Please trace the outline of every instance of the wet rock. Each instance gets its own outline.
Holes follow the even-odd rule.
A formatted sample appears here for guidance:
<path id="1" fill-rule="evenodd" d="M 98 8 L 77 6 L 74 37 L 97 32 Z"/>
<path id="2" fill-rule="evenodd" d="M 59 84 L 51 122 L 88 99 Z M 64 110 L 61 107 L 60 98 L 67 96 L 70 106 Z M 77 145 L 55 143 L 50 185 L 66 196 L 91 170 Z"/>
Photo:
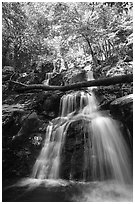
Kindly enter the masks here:
<path id="1" fill-rule="evenodd" d="M 32 112 L 32 113 L 25 112 L 24 114 L 19 117 L 15 116 L 17 117 L 19 125 L 18 130 L 16 126 L 14 127 L 13 124 L 17 125 L 16 124 L 16 122 L 13 117 L 13 119 L 12 123 L 10 127 L 11 129 L 7 128 L 7 131 L 4 132 L 3 137 L 8 139 L 8 143 L 4 139 L 3 144 L 3 173 L 3 178 L 4 180 L 9 178 L 29 176 L 31 173 L 32 168 L 39 153 L 41 149 L 41 147 L 45 138 L 46 126 L 47 128 L 48 123 L 47 121 L 45 122 L 39 119 L 39 117 L 36 112 Z M 9 134 L 11 134 L 10 141 L 9 138 Z M 12 130 L 13 127 L 15 131 Z"/>
<path id="2" fill-rule="evenodd" d="M 82 180 L 84 176 L 83 174 L 84 172 L 84 130 L 86 135 L 85 127 L 86 121 L 80 120 L 79 121 L 75 121 L 71 123 L 68 129 L 64 145 L 61 156 L 61 164 L 60 171 L 61 169 L 60 177 L 67 179 Z"/>
<path id="3" fill-rule="evenodd" d="M 129 132 L 129 138 L 126 138 L 126 139 L 132 148 L 133 140 L 133 94 L 129 94 L 131 95 L 124 96 L 120 98 L 118 98 L 112 102 L 111 101 L 110 107 L 110 111 L 113 117 L 114 117 L 118 120 L 122 121 L 122 122 L 125 126 L 127 130 L 125 130 Z"/>
<path id="4" fill-rule="evenodd" d="M 64 85 L 63 74 L 62 73 L 58 73 L 54 75 L 49 81 L 49 85 L 54 85 L 59 86 Z"/>
<path id="5" fill-rule="evenodd" d="M 17 134 L 17 133 L 19 130 L 21 126 L 20 121 L 23 115 L 25 115 L 25 113 L 24 106 L 20 104 L 16 104 L 12 105 L 4 104 L 2 108 L 3 108 L 2 111 L 2 122 L 3 138 L 3 147 L 6 146 L 8 146 L 8 143 L 10 143 L 13 136 L 13 135 Z"/>
<path id="6" fill-rule="evenodd" d="M 36 112 L 32 112 L 34 113 L 29 114 L 31 115 L 25 116 L 25 120 L 23 117 L 23 123 L 21 128 L 17 135 L 18 136 L 26 136 L 34 132 L 39 131 L 39 127 L 41 123 L 40 118 L 39 120 L 38 116 Z"/>
<path id="7" fill-rule="evenodd" d="M 43 114 L 47 116 L 47 114 L 50 118 L 54 118 L 57 117 L 59 113 L 59 109 L 60 103 L 61 94 L 53 93 L 53 94 L 51 93 L 44 99 L 42 108 L 43 110 Z"/>
<path id="8" fill-rule="evenodd" d="M 14 148 L 14 150 L 10 148 L 11 149 L 3 149 L 3 158 L 2 162 L 3 176 L 3 180 L 11 178 L 20 178 L 25 176 L 25 177 L 30 175 L 32 166 L 33 166 L 35 158 L 33 157 L 35 157 L 27 146 L 25 147 L 24 148 L 23 146 L 16 150 Z M 35 151 L 36 153 L 36 149 L 35 147 Z"/>
<path id="9" fill-rule="evenodd" d="M 78 73 L 75 75 L 70 78 L 72 79 L 69 79 L 69 84 L 80 82 L 87 81 L 87 77 L 86 72 L 84 69 L 82 72 Z"/>
<path id="10" fill-rule="evenodd" d="M 70 68 L 72 69 L 69 69 L 65 72 L 67 73 L 63 73 L 64 75 L 63 79 L 64 77 L 64 85 L 68 85 L 68 84 L 80 82 L 85 81 L 87 80 L 86 71 L 87 70 L 83 70 L 75 68 L 76 69 Z"/>
<path id="11" fill-rule="evenodd" d="M 118 98 L 111 103 L 111 107 L 115 107 L 113 106 L 117 107 L 116 106 L 122 107 L 120 106 L 125 106 L 131 104 L 129 105 L 133 104 L 133 94 L 129 94 L 131 95 L 124 96 L 120 98 Z"/>

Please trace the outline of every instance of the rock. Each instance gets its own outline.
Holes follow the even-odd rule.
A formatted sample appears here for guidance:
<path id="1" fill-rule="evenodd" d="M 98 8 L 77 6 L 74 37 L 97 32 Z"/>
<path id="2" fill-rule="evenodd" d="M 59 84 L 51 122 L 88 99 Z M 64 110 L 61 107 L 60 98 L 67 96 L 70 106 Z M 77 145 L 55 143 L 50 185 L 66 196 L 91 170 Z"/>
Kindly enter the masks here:
<path id="1" fill-rule="evenodd" d="M 112 108 L 113 107 L 116 106 L 114 107 L 119 106 L 120 107 L 125 106 L 131 104 L 133 105 L 133 94 L 129 94 L 131 95 L 127 95 L 120 98 L 118 98 L 115 100 L 110 104 Z"/>
<path id="2" fill-rule="evenodd" d="M 24 109 L 23 105 L 19 104 L 10 105 L 6 104 L 5 103 L 2 107 L 2 122 L 3 138 L 3 148 L 6 144 L 6 147 L 10 141 L 11 143 L 11 137 L 12 139 L 13 135 L 16 135 L 19 130 L 21 126 L 20 121 L 23 115 L 26 114 L 24 110 Z"/>
<path id="3" fill-rule="evenodd" d="M 86 75 L 86 71 L 85 70 L 81 70 L 76 68 L 71 67 L 73 68 L 69 68 L 66 72 L 65 74 L 64 72 L 64 78 L 63 76 L 64 80 L 64 85 L 67 85 L 73 83 L 84 81 L 86 81 L 87 77 Z"/>
<path id="4" fill-rule="evenodd" d="M 48 124 L 47 120 L 46 122 L 45 122 L 39 119 L 39 117 L 35 111 L 31 112 L 33 113 L 25 112 L 24 113 L 15 111 L 11 113 L 10 120 L 4 127 L 3 137 L 5 138 L 3 142 L 3 174 L 3 179 L 23 177 L 29 176 L 31 172 L 33 166 L 37 157 L 38 156 L 45 137 L 46 128 Z M 17 125 L 18 123 L 18 127 L 17 129 Z M 11 137 L 9 135 L 10 133 Z M 15 135 L 14 137 L 12 136 Z"/>
<path id="5" fill-rule="evenodd" d="M 4 68 L 2 70 L 2 74 L 12 73 L 11 72 L 13 73 L 15 71 L 14 67 L 8 66 L 4 66 Z"/>
<path id="6" fill-rule="evenodd" d="M 77 75 L 72 76 L 69 80 L 69 84 L 80 82 L 87 81 L 87 77 L 86 72 L 85 70 L 81 72 L 76 74 Z"/>
<path id="7" fill-rule="evenodd" d="M 59 86 L 64 85 L 63 76 L 63 74 L 62 73 L 58 73 L 54 75 L 49 81 L 49 85 L 54 85 Z"/>
<path id="8" fill-rule="evenodd" d="M 129 94 L 131 95 L 124 96 L 120 98 L 118 98 L 112 102 L 110 104 L 110 112 L 114 118 L 115 117 L 118 120 L 122 121 L 122 122 L 126 128 L 127 130 L 126 129 L 127 133 L 127 136 L 130 138 L 126 138 L 126 139 L 132 149 L 133 139 L 133 94 Z"/>
<path id="9" fill-rule="evenodd" d="M 36 68 L 36 72 L 38 69 L 41 73 L 42 71 L 42 75 L 44 73 L 45 74 L 49 72 L 52 72 L 54 68 L 53 63 L 45 60 L 41 60 L 38 64 Z"/>
<path id="10" fill-rule="evenodd" d="M 39 129 L 41 122 L 39 118 L 38 117 L 36 112 L 32 112 L 34 113 L 29 114 L 31 115 L 25 116 L 25 119 L 23 119 L 23 123 L 21 128 L 16 136 L 22 136 L 27 137 L 32 133 L 39 131 Z"/>
<path id="11" fill-rule="evenodd" d="M 61 95 L 62 94 L 52 93 L 54 94 L 50 93 L 47 97 L 47 98 L 44 99 L 42 109 L 43 107 L 43 112 L 44 114 L 49 116 L 50 117 L 54 118 L 58 116 L 59 112 L 60 101 Z"/>
<path id="12" fill-rule="evenodd" d="M 60 177 L 64 179 L 82 180 L 84 177 L 84 161 L 85 163 L 84 156 L 84 142 L 85 144 L 84 137 L 84 133 L 85 131 L 85 135 L 86 141 L 88 137 L 87 136 L 88 134 L 86 130 L 88 129 L 86 128 L 85 130 L 86 125 L 89 125 L 82 119 L 78 120 L 80 121 L 75 121 L 71 123 L 68 129 L 66 136 L 64 145 L 62 151 L 60 171 Z M 87 168 L 86 172 L 88 170 Z M 87 177 L 87 174 L 86 177 L 89 180 Z M 88 142 L 87 140 L 86 142 Z"/>

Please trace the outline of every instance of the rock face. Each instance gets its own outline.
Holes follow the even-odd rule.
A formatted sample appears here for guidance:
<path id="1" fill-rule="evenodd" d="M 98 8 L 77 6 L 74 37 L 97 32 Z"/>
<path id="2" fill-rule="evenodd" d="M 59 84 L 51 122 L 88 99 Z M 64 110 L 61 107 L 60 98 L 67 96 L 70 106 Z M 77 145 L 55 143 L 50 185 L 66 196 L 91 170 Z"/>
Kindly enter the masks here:
<path id="1" fill-rule="evenodd" d="M 83 129 L 83 125 L 82 127 L 83 121 L 82 120 L 71 123 L 67 132 L 65 143 L 62 153 L 61 164 L 60 170 L 61 168 L 61 173 L 60 177 L 66 179 L 70 179 L 79 180 L 83 179 L 83 171 L 84 153 L 84 148 Z"/>
<path id="2" fill-rule="evenodd" d="M 64 85 L 63 74 L 61 73 L 56 73 L 55 76 L 50 79 L 49 84 L 50 85 L 55 85 L 60 86 Z"/>
<path id="3" fill-rule="evenodd" d="M 32 134 L 30 133 L 38 132 L 39 130 L 40 124 L 41 122 L 38 117 L 36 113 L 37 112 L 34 112 L 29 115 L 27 116 L 26 117 L 23 121 L 23 123 L 20 130 L 17 135 L 19 138 L 19 136 L 22 137 L 20 136 L 28 137 L 26 136 Z"/>
<path id="4" fill-rule="evenodd" d="M 23 106 L 19 104 L 11 105 L 4 104 L 2 108 L 3 108 L 2 112 L 3 114 L 2 118 L 3 136 L 3 146 L 4 148 L 8 144 L 11 139 L 13 135 L 17 134 L 17 133 L 19 130 L 21 126 L 21 123 L 20 122 L 22 117 L 25 113 Z M 7 135 L 8 133 L 8 137 Z"/>
<path id="5" fill-rule="evenodd" d="M 77 74 L 70 78 L 72 79 L 69 80 L 69 84 L 80 82 L 87 81 L 87 78 L 86 73 L 87 72 L 83 71 Z"/>
<path id="6" fill-rule="evenodd" d="M 5 104 L 4 106 L 3 104 L 3 137 L 2 142 L 3 152 L 2 163 L 3 177 L 3 181 L 10 178 L 14 178 L 26 176 L 29 176 L 32 168 L 37 156 L 39 153 L 43 139 L 44 139 L 46 130 L 46 126 L 49 125 L 47 121 L 40 120 L 39 117 L 36 112 L 34 112 L 26 111 L 23 105 L 19 104 L 9 105 Z"/>
<path id="7" fill-rule="evenodd" d="M 90 169 L 92 159 L 92 155 L 91 152 L 90 154 L 92 142 L 90 145 L 89 141 L 92 141 L 90 131 L 88 133 L 88 129 L 90 128 L 86 128 L 90 125 L 90 122 L 83 119 L 80 119 L 80 120 L 72 122 L 69 127 L 67 131 L 67 132 L 64 145 L 62 150 L 61 157 L 60 176 L 60 178 L 67 179 L 83 181 L 88 181 L 93 180 Z M 89 161 L 86 160 L 88 159 Z"/>
<path id="8" fill-rule="evenodd" d="M 129 94 L 131 95 L 124 96 L 115 100 L 112 103 L 111 101 L 110 107 L 110 111 L 112 115 L 112 116 L 121 121 L 122 121 L 122 122 L 125 126 L 128 132 L 129 138 L 126 138 L 127 141 L 130 145 L 132 148 L 133 140 L 133 94 Z"/>
<path id="9" fill-rule="evenodd" d="M 85 70 L 81 70 L 75 69 L 76 70 L 70 69 L 65 72 L 67 73 L 64 73 L 64 78 L 63 76 L 64 82 L 64 84 L 67 85 L 73 83 L 82 82 L 87 80 L 86 71 Z"/>

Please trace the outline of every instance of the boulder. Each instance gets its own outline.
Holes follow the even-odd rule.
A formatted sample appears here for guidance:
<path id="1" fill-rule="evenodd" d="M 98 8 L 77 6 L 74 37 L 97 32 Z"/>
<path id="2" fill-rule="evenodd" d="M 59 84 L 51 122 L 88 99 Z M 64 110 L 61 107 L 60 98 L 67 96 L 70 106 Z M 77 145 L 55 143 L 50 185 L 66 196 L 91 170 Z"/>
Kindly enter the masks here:
<path id="1" fill-rule="evenodd" d="M 9 105 L 7 104 L 3 104 L 2 109 L 2 123 L 3 139 L 3 147 L 8 145 L 9 142 L 11 142 L 11 140 L 13 136 L 13 135 L 17 134 L 17 133 L 19 130 L 21 126 L 20 123 L 20 121 L 23 115 L 26 114 L 24 110 L 24 106 L 20 104 Z"/>
<path id="2" fill-rule="evenodd" d="M 22 126 L 17 135 L 15 136 L 22 136 L 26 137 L 25 136 L 27 137 L 32 133 L 39 131 L 39 128 L 41 123 L 40 118 L 39 120 L 37 113 L 35 112 L 33 112 L 29 115 L 25 116 L 25 118 L 23 118 Z"/>
<path id="3" fill-rule="evenodd" d="M 60 178 L 67 179 L 79 180 L 79 181 L 84 179 L 84 173 L 85 171 L 85 178 L 87 181 L 92 179 L 90 176 L 89 167 L 85 165 L 85 153 L 86 153 L 85 148 L 86 147 L 85 144 L 88 143 L 88 134 L 86 126 L 89 125 L 89 121 L 87 124 L 86 120 L 80 119 L 80 120 L 72 122 L 69 127 L 67 131 L 67 132 L 64 144 L 61 155 Z M 85 170 L 84 171 L 84 166 L 85 166 Z M 85 133 L 85 137 L 84 135 Z"/>
<path id="4" fill-rule="evenodd" d="M 61 73 L 55 73 L 55 74 L 49 81 L 49 85 L 54 85 L 59 86 L 64 85 L 63 74 Z"/>
<path id="5" fill-rule="evenodd" d="M 83 71 L 72 76 L 69 80 L 69 84 L 80 82 L 87 81 L 87 75 L 85 70 L 83 70 Z"/>
<path id="6" fill-rule="evenodd" d="M 61 94 L 54 93 L 52 94 L 51 92 L 50 95 L 49 93 L 47 97 L 45 97 L 45 100 L 44 98 L 42 108 L 43 112 L 42 112 L 46 117 L 50 117 L 50 119 L 53 118 L 57 117 L 59 113 L 60 102 Z"/>
<path id="7" fill-rule="evenodd" d="M 130 104 L 131 105 L 132 104 L 133 106 L 133 94 L 129 94 L 131 95 L 128 95 L 118 98 L 115 100 L 110 104 L 112 108 L 113 107 L 114 107 L 118 106 L 121 107 L 126 106 Z"/>
<path id="8" fill-rule="evenodd" d="M 40 151 L 45 137 L 46 128 L 48 124 L 48 122 L 43 122 L 45 121 L 39 119 L 39 117 L 36 112 L 33 111 L 31 114 L 29 111 L 20 112 L 16 110 L 17 111 L 11 112 L 7 112 L 3 115 L 8 114 L 7 118 L 7 122 L 5 117 L 5 122 L 3 125 L 3 139 L 4 137 L 3 144 L 3 156 L 2 160 L 3 174 L 3 180 L 11 178 L 25 177 L 30 175 L 31 171 L 31 170 Z"/>
<path id="9" fill-rule="evenodd" d="M 82 121 L 76 121 L 78 122 L 73 122 L 69 127 L 65 140 L 65 144 L 62 151 L 61 166 L 60 168 L 61 172 L 61 177 L 65 179 L 70 179 L 70 174 L 72 171 L 72 179 L 81 180 L 83 177 L 83 154 L 84 156 L 83 145 L 84 141 L 82 140 L 82 136 L 81 125 Z M 79 142 L 77 145 L 76 139 L 81 142 Z"/>
<path id="10" fill-rule="evenodd" d="M 110 104 L 110 112 L 114 118 L 116 118 L 118 120 L 122 121 L 122 122 L 126 128 L 127 134 L 125 134 L 129 137 L 125 139 L 127 140 L 127 141 L 132 148 L 133 140 L 133 94 L 129 94 L 129 95 L 124 96 L 120 98 L 118 98 L 112 102 Z"/>

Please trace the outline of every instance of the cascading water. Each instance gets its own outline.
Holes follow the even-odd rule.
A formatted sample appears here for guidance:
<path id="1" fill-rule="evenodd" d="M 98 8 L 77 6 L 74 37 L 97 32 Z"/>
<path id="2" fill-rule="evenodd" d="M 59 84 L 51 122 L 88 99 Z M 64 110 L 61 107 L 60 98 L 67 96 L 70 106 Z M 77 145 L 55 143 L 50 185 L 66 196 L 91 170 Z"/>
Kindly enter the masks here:
<path id="1" fill-rule="evenodd" d="M 49 82 L 53 75 L 53 72 L 49 72 L 51 73 L 46 73 L 46 76 L 44 81 L 43 82 L 44 85 L 49 85 Z"/>
<path id="2" fill-rule="evenodd" d="M 52 120 L 47 127 L 45 139 L 42 149 L 34 165 L 31 178 L 22 181 L 19 185 L 20 186 L 28 185 L 37 187 L 43 182 L 45 182 L 45 187 L 58 186 L 75 185 L 80 191 L 80 197 L 75 195 L 71 196 L 73 201 L 132 201 L 132 174 L 130 156 L 130 151 L 120 130 L 118 123 L 112 118 L 98 110 L 98 103 L 93 92 L 93 88 L 89 88 L 88 90 L 83 91 L 74 91 L 68 93 L 61 98 L 60 105 L 60 117 Z M 94 75 L 90 72 L 88 75 L 88 80 L 92 80 Z M 79 174 L 75 173 L 79 168 Z"/>
<path id="3" fill-rule="evenodd" d="M 84 125 L 84 150 L 83 173 L 83 180 L 85 181 L 89 180 L 94 181 L 98 180 L 113 179 L 123 183 L 131 183 L 131 175 L 129 171 L 130 165 L 128 155 L 129 157 L 129 151 L 120 131 L 117 122 L 110 118 L 111 117 L 104 116 L 98 111 L 97 107 L 97 102 L 92 92 L 78 91 L 63 96 L 61 100 L 61 116 L 51 122 L 47 128 L 45 142 L 40 154 L 34 166 L 33 170 L 32 177 L 36 178 L 45 179 L 56 179 L 60 178 L 61 164 L 61 155 L 62 149 L 65 144 L 66 135 L 71 123 L 78 120 L 82 120 Z M 70 171 L 70 178 L 75 179 Z"/>

